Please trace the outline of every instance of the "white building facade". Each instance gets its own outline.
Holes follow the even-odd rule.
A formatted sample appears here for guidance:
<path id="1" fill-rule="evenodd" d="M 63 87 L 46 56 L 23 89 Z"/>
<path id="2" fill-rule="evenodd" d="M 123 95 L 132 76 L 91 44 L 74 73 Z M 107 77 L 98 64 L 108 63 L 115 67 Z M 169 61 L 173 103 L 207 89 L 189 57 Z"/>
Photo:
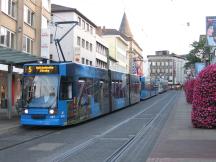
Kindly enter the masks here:
<path id="1" fill-rule="evenodd" d="M 78 23 L 73 29 L 73 30 L 68 33 L 60 43 L 65 57 L 66 61 L 72 61 L 77 63 L 84 64 L 92 66 L 96 66 L 99 64 L 101 65 L 98 67 L 106 67 L 107 65 L 106 52 L 103 51 L 108 51 L 107 44 L 96 35 L 96 25 L 76 9 L 52 4 L 52 19 L 53 23 L 58 22 L 73 21 L 77 21 Z M 55 44 L 54 39 L 59 39 L 75 24 L 62 24 L 56 28 L 53 24 L 51 31 L 52 38 L 51 42 L 50 53 L 50 58 L 56 61 L 63 61 L 60 51 L 57 51 Z"/>
<path id="2" fill-rule="evenodd" d="M 109 56 L 109 46 L 107 42 L 100 36 L 96 34 L 96 56 L 95 54 L 96 60 L 96 67 L 98 67 L 106 69 L 108 68 L 108 60 L 107 60 Z"/>

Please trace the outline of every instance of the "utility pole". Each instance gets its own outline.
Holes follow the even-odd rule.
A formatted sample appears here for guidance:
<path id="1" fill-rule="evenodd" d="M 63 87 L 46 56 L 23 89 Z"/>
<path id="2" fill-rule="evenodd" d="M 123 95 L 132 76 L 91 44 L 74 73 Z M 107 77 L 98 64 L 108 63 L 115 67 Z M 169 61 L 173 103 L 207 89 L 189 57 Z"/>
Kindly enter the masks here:
<path id="1" fill-rule="evenodd" d="M 111 69 L 110 68 L 110 61 L 109 54 L 109 50 L 107 48 L 106 52 L 107 62 L 107 70 Z"/>

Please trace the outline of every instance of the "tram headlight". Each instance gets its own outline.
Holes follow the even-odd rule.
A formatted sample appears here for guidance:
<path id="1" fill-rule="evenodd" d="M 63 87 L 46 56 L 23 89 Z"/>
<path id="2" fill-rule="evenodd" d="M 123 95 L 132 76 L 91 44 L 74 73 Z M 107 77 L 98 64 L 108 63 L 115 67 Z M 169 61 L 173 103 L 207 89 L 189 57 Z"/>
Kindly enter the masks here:
<path id="1" fill-rule="evenodd" d="M 50 112 L 48 113 L 53 115 L 55 112 L 55 110 L 54 109 L 50 109 L 49 111 Z"/>
<path id="2" fill-rule="evenodd" d="M 28 112 L 28 109 L 24 109 L 24 113 L 27 114 L 28 114 L 29 110 Z"/>

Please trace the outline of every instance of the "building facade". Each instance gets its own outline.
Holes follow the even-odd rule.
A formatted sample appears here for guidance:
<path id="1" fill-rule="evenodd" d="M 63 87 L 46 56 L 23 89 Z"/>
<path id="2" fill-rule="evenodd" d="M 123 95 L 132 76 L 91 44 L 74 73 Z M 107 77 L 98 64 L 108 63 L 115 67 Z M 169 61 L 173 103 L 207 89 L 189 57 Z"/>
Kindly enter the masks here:
<path id="1" fill-rule="evenodd" d="M 121 34 L 118 30 L 114 29 L 106 29 L 104 26 L 103 29 L 99 28 L 97 29 L 100 30 L 101 30 L 102 36 L 106 41 L 109 45 L 109 69 L 120 72 L 127 73 L 129 72 L 129 59 L 127 55 L 127 52 L 129 44 L 125 39 L 123 34 Z"/>
<path id="2" fill-rule="evenodd" d="M 75 21 L 79 23 L 73 28 L 74 29 L 67 34 L 62 40 L 61 45 L 66 61 L 72 61 L 77 63 L 84 64 L 91 66 L 95 66 L 103 68 L 107 68 L 107 60 L 108 48 L 106 42 L 96 34 L 96 25 L 84 15 L 76 9 L 58 5 L 52 4 L 51 9 L 52 7 L 52 20 L 53 24 L 56 22 Z M 71 28 L 73 24 L 67 24 L 59 26 L 56 31 L 56 26 L 52 26 L 51 31 L 52 38 L 51 43 L 51 49 L 50 53 L 53 60 L 58 61 L 62 61 L 62 57 L 60 53 L 58 55 L 54 40 L 60 38 Z"/>
<path id="3" fill-rule="evenodd" d="M 43 30 L 48 28 L 48 23 L 50 19 L 50 0 L 39 0 L 35 1 L 27 0 L 1 0 L 0 7 L 1 8 L 0 15 L 0 33 L 1 37 L 0 41 L 0 45 L 3 46 L 16 49 L 19 51 L 23 51 L 27 53 L 30 53 L 34 55 L 41 56 L 41 34 Z"/>
<path id="4" fill-rule="evenodd" d="M 109 68 L 108 65 L 109 67 L 108 62 L 109 50 L 108 46 L 109 47 L 108 43 L 103 39 L 100 35 L 96 34 L 96 56 L 95 54 L 96 60 L 96 67 L 107 69 Z"/>
<path id="5" fill-rule="evenodd" d="M 48 26 L 50 19 L 50 0 L 0 0 L 0 47 L 5 47 L 13 49 L 17 51 L 21 51 L 32 55 L 40 57 L 43 50 L 46 49 L 44 56 L 48 55 L 47 48 L 48 50 L 48 46 L 41 46 L 44 44 L 48 45 L 47 42 L 43 40 L 43 33 L 49 34 L 48 31 Z M 0 64 L 0 97 L 1 107 L 6 107 L 3 103 L 4 100 L 7 99 L 7 74 L 8 66 Z M 21 93 L 20 84 L 20 74 L 23 70 L 14 68 L 12 79 L 12 83 L 13 105 L 16 101 L 16 99 L 20 97 L 20 91 Z M 49 35 L 45 36 L 49 38 Z"/>
<path id="6" fill-rule="evenodd" d="M 109 55 L 110 69 L 126 73 L 134 74 L 139 76 L 143 76 L 143 62 L 142 49 L 134 39 L 131 31 L 129 25 L 127 18 L 125 13 L 124 13 L 119 29 L 120 30 L 113 29 L 99 28 L 98 29 L 102 35 L 103 38 L 106 39 L 109 45 Z"/>
<path id="7" fill-rule="evenodd" d="M 186 62 L 185 58 L 182 57 L 175 54 L 169 54 L 169 51 L 156 51 L 156 55 L 149 55 L 147 56 L 150 67 L 149 73 L 150 71 L 150 76 L 153 77 L 162 78 L 168 80 L 168 83 L 171 85 L 179 84 L 183 84 L 185 80 L 185 71 L 184 66 Z"/>

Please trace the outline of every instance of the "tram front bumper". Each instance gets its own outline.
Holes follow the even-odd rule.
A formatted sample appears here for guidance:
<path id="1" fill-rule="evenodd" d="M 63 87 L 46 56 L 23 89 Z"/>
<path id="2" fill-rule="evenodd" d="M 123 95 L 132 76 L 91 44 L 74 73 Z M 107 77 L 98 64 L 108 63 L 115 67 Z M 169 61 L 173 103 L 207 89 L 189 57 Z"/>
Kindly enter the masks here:
<path id="1" fill-rule="evenodd" d="M 43 126 L 64 126 L 68 124 L 62 119 L 57 118 L 53 119 L 54 118 L 46 119 L 34 119 L 23 116 L 21 116 L 20 124 L 21 123 L 23 125 L 28 125 Z"/>

